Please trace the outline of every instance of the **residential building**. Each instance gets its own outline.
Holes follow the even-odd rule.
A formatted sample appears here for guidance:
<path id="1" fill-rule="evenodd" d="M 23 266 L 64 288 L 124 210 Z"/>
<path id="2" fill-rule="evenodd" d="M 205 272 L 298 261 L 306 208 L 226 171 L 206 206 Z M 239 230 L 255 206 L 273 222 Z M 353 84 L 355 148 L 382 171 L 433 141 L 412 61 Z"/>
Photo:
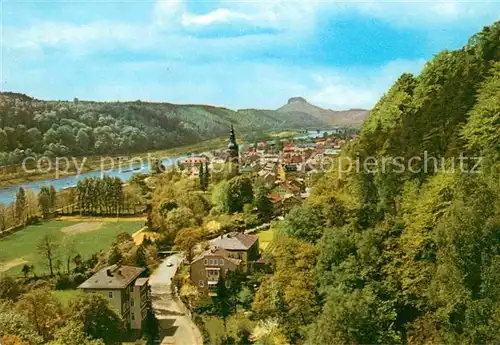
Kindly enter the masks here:
<path id="1" fill-rule="evenodd" d="M 338 157 L 336 156 L 340 155 L 341 151 L 340 149 L 325 149 L 324 154 L 325 156 Z"/>
<path id="2" fill-rule="evenodd" d="M 210 162 L 209 158 L 205 155 L 193 155 L 195 156 L 190 156 L 185 158 L 182 162 L 183 165 L 185 166 L 196 167 L 207 164 Z"/>
<path id="3" fill-rule="evenodd" d="M 80 289 L 87 293 L 98 293 L 104 296 L 122 317 L 128 329 L 141 329 L 142 321 L 147 315 L 147 302 L 149 291 L 148 278 L 139 278 L 145 269 L 140 267 L 112 265 L 99 271 L 78 287 Z"/>
<path id="4" fill-rule="evenodd" d="M 198 287 L 203 292 L 207 294 L 213 293 L 219 280 L 220 276 L 225 277 L 228 272 L 237 270 L 241 268 L 242 260 L 231 257 L 231 254 L 225 250 L 215 246 L 195 257 L 191 264 L 190 271 L 190 277 L 194 285 Z"/>
<path id="5" fill-rule="evenodd" d="M 282 201 L 282 207 L 283 213 L 287 213 L 293 208 L 298 205 L 302 204 L 302 199 L 299 197 L 293 194 L 287 194 L 283 196 Z"/>
<path id="6" fill-rule="evenodd" d="M 243 271 L 247 271 L 251 262 L 255 261 L 260 257 L 258 236 L 234 232 L 233 232 L 219 236 L 211 241 L 211 245 L 226 250 L 229 258 L 237 259 L 242 261 L 242 267 Z"/>
<path id="7" fill-rule="evenodd" d="M 300 193 L 300 188 L 293 184 L 287 181 L 288 182 L 281 183 L 275 187 L 274 191 L 278 193 L 282 199 L 285 195 L 290 195 L 288 194 L 294 195 Z"/>
<path id="8" fill-rule="evenodd" d="M 299 177 L 298 178 L 290 179 L 288 182 L 288 184 L 295 187 L 301 192 L 305 191 L 306 186 L 305 181 L 303 178 Z"/>
<path id="9" fill-rule="evenodd" d="M 276 216 L 280 215 L 282 211 L 282 201 L 281 197 L 277 192 L 273 191 L 267 196 L 268 198 L 272 202 L 273 208 L 273 214 Z"/>

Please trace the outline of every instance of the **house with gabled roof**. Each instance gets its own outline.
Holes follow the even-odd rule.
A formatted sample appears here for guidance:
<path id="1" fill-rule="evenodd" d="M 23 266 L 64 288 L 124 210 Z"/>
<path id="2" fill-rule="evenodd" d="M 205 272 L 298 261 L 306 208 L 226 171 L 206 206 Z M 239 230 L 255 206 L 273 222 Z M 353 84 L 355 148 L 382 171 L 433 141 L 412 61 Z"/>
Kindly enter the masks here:
<path id="1" fill-rule="evenodd" d="M 210 241 L 212 246 L 226 250 L 231 258 L 242 260 L 242 267 L 245 272 L 248 269 L 251 262 L 256 261 L 259 257 L 259 243 L 258 236 L 236 232 L 232 232 L 220 236 Z"/>
<path id="2" fill-rule="evenodd" d="M 148 278 L 140 277 L 145 270 L 141 267 L 113 265 L 103 268 L 77 287 L 87 293 L 97 293 L 103 295 L 119 313 L 124 321 L 127 328 L 140 330 L 142 326 L 142 321 L 146 318 L 147 312 L 147 301 L 149 297 L 149 291 Z"/>
<path id="3" fill-rule="evenodd" d="M 209 294 L 213 293 L 221 276 L 225 277 L 229 271 L 233 271 L 241 269 L 242 260 L 231 257 L 229 252 L 221 248 L 214 246 L 209 249 L 196 256 L 191 263 L 190 272 L 190 277 L 193 284 L 199 288 L 203 292 Z"/>

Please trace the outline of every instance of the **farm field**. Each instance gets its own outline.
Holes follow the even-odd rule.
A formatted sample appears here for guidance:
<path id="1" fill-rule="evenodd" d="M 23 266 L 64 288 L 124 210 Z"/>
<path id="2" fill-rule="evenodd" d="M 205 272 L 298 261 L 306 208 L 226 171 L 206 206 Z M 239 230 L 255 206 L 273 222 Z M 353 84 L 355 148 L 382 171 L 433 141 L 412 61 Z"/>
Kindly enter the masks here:
<path id="1" fill-rule="evenodd" d="M 45 260 L 37 251 L 37 247 L 44 235 L 49 234 L 59 245 L 60 253 L 68 243 L 74 243 L 75 250 L 74 255 L 79 254 L 85 259 L 89 257 L 93 254 L 102 250 L 107 250 L 115 239 L 116 235 L 123 232 L 132 234 L 139 230 L 143 226 L 144 222 L 139 221 L 135 222 L 124 222 L 88 221 L 78 222 L 72 221 L 50 220 L 52 221 L 43 222 L 38 225 L 31 225 L 0 240 L 0 274 L 5 273 L 12 275 L 21 275 L 21 269 L 24 264 L 34 265 L 34 269 L 36 274 L 40 275 L 48 271 Z"/>

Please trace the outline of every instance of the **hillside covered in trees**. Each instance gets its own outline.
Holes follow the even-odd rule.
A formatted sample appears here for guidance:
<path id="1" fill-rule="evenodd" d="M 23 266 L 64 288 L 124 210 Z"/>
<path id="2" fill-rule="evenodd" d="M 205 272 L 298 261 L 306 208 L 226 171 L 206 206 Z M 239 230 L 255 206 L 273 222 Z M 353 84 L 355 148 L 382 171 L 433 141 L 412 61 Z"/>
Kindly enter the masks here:
<path id="1" fill-rule="evenodd" d="M 33 155 L 58 156 L 64 155 L 105 154 L 140 152 L 156 149 L 163 149 L 195 143 L 204 140 L 226 135 L 230 125 L 234 124 L 240 133 L 252 131 L 268 131 L 288 128 L 297 129 L 325 127 L 329 124 L 309 114 L 298 112 L 282 113 L 271 110 L 249 110 L 233 111 L 228 109 L 203 105 L 176 105 L 167 103 L 127 102 L 91 102 L 75 100 L 71 102 L 65 101 L 43 101 L 34 99 L 25 95 L 13 93 L 0 93 L 0 165 L 19 163 L 24 157 Z"/>
<path id="2" fill-rule="evenodd" d="M 273 344 L 283 344 L 283 337 L 291 344 L 481 344 L 500 343 L 500 145 L 500 23 L 496 22 L 471 38 L 461 50 L 441 52 L 430 61 L 419 75 L 403 74 L 379 101 L 362 128 L 361 137 L 349 147 L 346 157 L 363 160 L 374 156 L 378 162 L 404 156 L 406 163 L 413 156 L 439 158 L 439 165 L 429 162 L 413 160 L 403 173 L 396 164 L 388 163 L 383 171 L 380 165 L 370 165 L 370 171 L 343 173 L 337 170 L 327 173 L 314 185 L 313 194 L 305 205 L 292 211 L 280 228 L 280 237 L 273 243 L 269 254 L 276 267 L 275 273 L 262 282 L 254 302 L 254 311 L 263 319 L 277 320 Z M 471 171 L 478 160 L 464 160 L 462 170 L 457 159 L 462 154 L 467 157 L 482 157 L 479 168 Z"/>

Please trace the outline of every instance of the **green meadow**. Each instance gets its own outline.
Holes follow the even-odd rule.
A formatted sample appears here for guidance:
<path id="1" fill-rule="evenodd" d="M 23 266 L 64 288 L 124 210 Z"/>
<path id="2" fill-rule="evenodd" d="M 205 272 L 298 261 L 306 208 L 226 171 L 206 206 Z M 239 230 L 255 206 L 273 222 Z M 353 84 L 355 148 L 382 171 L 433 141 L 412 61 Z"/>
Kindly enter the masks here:
<path id="1" fill-rule="evenodd" d="M 52 220 L 35 225 L 31 225 L 0 240 L 0 274 L 5 273 L 12 275 L 21 275 L 21 269 L 24 264 L 34 265 L 35 274 L 39 275 L 48 272 L 46 261 L 37 248 L 43 237 L 47 234 L 59 245 L 56 254 L 56 259 L 63 261 L 69 248 L 74 248 L 74 255 L 79 254 L 85 259 L 102 250 L 107 251 L 114 240 L 117 234 L 124 232 L 132 234 L 140 229 L 144 223 L 140 221 L 134 222 L 81 222 Z"/>

